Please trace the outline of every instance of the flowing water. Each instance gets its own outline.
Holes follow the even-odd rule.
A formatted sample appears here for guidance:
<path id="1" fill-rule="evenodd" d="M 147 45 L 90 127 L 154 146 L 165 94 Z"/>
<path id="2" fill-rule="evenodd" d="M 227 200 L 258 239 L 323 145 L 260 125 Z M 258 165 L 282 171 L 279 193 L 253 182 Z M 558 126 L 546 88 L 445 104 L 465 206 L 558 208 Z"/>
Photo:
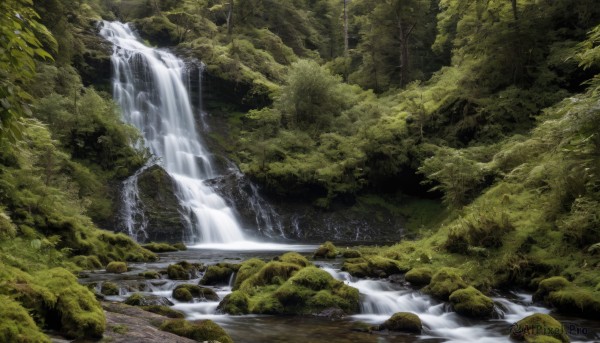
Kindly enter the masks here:
<path id="1" fill-rule="evenodd" d="M 175 184 L 177 197 L 184 211 L 182 215 L 189 242 L 219 243 L 243 241 L 244 236 L 231 208 L 227 206 L 226 202 L 209 187 L 204 184 L 205 180 L 215 177 L 210 155 L 203 145 L 196 129 L 196 123 L 187 88 L 189 77 L 185 63 L 170 53 L 144 45 L 128 24 L 103 21 L 100 34 L 114 45 L 112 58 L 114 98 L 123 110 L 123 120 L 139 129 L 150 152 L 158 158 L 160 164 L 172 178 Z M 140 204 L 137 192 L 137 180 L 139 172 L 124 182 L 124 208 L 125 224 L 130 235 L 135 238 L 143 237 L 145 222 L 140 216 Z"/>

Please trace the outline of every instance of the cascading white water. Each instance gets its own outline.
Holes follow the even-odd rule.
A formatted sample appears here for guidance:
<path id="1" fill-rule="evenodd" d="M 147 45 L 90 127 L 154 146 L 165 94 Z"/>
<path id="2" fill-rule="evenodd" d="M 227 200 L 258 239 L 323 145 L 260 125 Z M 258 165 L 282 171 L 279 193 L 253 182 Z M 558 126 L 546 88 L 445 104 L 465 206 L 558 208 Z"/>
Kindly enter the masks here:
<path id="1" fill-rule="evenodd" d="M 122 108 L 124 121 L 136 127 L 140 130 L 151 153 L 158 157 L 160 165 L 167 171 L 174 181 L 177 196 L 184 211 L 183 216 L 188 238 L 191 242 L 220 243 L 243 241 L 244 236 L 232 211 L 221 197 L 203 182 L 215 176 L 211 163 L 210 155 L 202 145 L 195 127 L 195 121 L 186 85 L 188 77 L 184 62 L 168 52 L 145 46 L 127 24 L 103 21 L 100 34 L 114 45 L 112 58 L 114 97 Z M 134 214 L 138 212 L 135 207 L 137 174 L 125 182 L 126 191 L 130 198 L 124 213 Z M 128 229 L 132 234 L 143 230 L 144 222 L 131 218 Z"/>

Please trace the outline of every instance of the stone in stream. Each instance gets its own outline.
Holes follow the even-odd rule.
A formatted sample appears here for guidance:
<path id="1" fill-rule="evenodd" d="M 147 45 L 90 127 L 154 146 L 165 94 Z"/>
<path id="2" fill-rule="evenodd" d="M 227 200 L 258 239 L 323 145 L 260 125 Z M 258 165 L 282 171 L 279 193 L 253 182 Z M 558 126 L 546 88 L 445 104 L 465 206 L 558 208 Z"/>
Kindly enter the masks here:
<path id="1" fill-rule="evenodd" d="M 102 282 L 101 291 L 100 289 L 101 294 L 109 296 L 119 295 L 120 291 L 120 289 L 118 285 L 112 282 L 104 282 L 103 284 Z"/>
<path id="2" fill-rule="evenodd" d="M 473 287 L 471 286 L 464 289 L 460 289 L 454 292 L 450 295 L 449 299 L 452 304 L 455 311 L 462 315 L 475 318 L 489 318 L 493 314 L 494 304 L 492 300 Z"/>
<path id="3" fill-rule="evenodd" d="M 154 295 L 147 295 L 136 293 L 128 297 L 124 302 L 125 304 L 133 306 L 151 306 L 156 305 L 167 306 L 171 306 L 174 304 L 165 297 L 158 296 Z"/>
<path id="4" fill-rule="evenodd" d="M 216 265 L 212 265 L 207 268 L 205 273 L 202 278 L 199 282 L 200 285 L 211 285 L 228 284 L 232 274 L 237 271 L 240 267 L 240 265 L 227 263 L 217 263 Z"/>
<path id="5" fill-rule="evenodd" d="M 394 314 L 379 327 L 380 330 L 386 329 L 392 331 L 396 331 L 412 333 L 421 333 L 422 328 L 422 324 L 420 318 L 415 314 L 408 312 L 399 312 Z"/>
<path id="6" fill-rule="evenodd" d="M 405 274 L 405 280 L 411 283 L 411 285 L 419 287 L 428 285 L 430 283 L 432 276 L 432 270 L 427 267 L 420 267 L 418 268 L 414 268 L 409 271 Z"/>
<path id="7" fill-rule="evenodd" d="M 510 338 L 521 341 L 534 342 L 556 342 L 556 341 L 565 343 L 570 342 L 569 338 L 566 333 L 564 328 L 560 322 L 546 314 L 536 313 L 520 320 L 511 326 L 510 333 Z"/>
<path id="8" fill-rule="evenodd" d="M 213 289 L 190 284 L 179 284 L 173 291 L 172 295 L 174 299 L 185 302 L 190 302 L 194 299 L 198 299 L 202 301 L 217 301 L 220 299 Z"/>

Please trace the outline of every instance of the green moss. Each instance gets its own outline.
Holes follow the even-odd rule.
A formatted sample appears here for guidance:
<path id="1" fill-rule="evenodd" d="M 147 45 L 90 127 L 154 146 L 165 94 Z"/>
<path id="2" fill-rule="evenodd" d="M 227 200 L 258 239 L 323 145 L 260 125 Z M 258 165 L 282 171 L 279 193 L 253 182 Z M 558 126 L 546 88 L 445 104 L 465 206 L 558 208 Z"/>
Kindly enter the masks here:
<path id="1" fill-rule="evenodd" d="M 550 336 L 543 335 L 539 335 L 539 336 L 528 337 L 526 340 L 527 343 L 561 343 L 561 340 L 558 339 Z"/>
<path id="2" fill-rule="evenodd" d="M 569 339 L 562 324 L 555 319 L 548 315 L 537 313 L 520 320 L 511 327 L 510 336 L 512 339 L 521 340 L 526 340 L 529 342 L 535 339 L 536 336 L 550 336 L 564 343 L 569 342 Z"/>
<path id="3" fill-rule="evenodd" d="M 571 283 L 563 277 L 557 276 L 546 279 L 542 280 L 539 284 L 537 289 L 533 296 L 533 300 L 538 301 L 544 301 L 547 296 L 551 293 L 557 291 L 570 287 Z"/>
<path id="4" fill-rule="evenodd" d="M 468 286 L 463 280 L 460 275 L 460 271 L 456 269 L 444 267 L 437 271 L 433 276 L 428 286 L 424 290 L 433 296 L 441 300 L 447 301 L 450 295 L 457 290 L 465 288 Z"/>
<path id="5" fill-rule="evenodd" d="M 301 269 L 301 267 L 295 264 L 273 261 L 271 261 L 263 266 L 259 271 L 253 278 L 249 278 L 244 284 L 249 284 L 245 286 L 260 286 L 274 284 L 281 284 L 286 280 L 295 272 Z"/>
<path id="6" fill-rule="evenodd" d="M 182 302 L 191 302 L 193 301 L 193 297 L 190 291 L 186 288 L 177 288 L 173 290 L 172 294 L 173 298 Z"/>
<path id="7" fill-rule="evenodd" d="M 195 298 L 202 299 L 212 301 L 217 301 L 220 299 L 213 289 L 190 284 L 179 284 L 173 291 L 173 297 L 178 300 L 184 301 L 176 297 L 176 292 L 180 289 L 184 289 L 188 291 L 194 299 Z"/>
<path id="8" fill-rule="evenodd" d="M 101 269 L 103 266 L 97 256 L 86 256 L 80 255 L 72 258 L 73 263 L 74 263 L 78 266 L 86 270 Z"/>
<path id="9" fill-rule="evenodd" d="M 351 259 L 345 260 L 342 266 L 342 270 L 347 272 L 353 276 L 361 278 L 369 276 L 371 273 L 371 271 L 368 264 L 364 258 L 355 258 Z"/>
<path id="10" fill-rule="evenodd" d="M 342 256 L 345 258 L 358 258 L 362 256 L 363 255 L 359 252 L 361 251 L 350 249 L 346 249 L 342 251 Z"/>
<path id="11" fill-rule="evenodd" d="M 32 342 L 49 343 L 50 339 L 46 335 L 45 336 L 29 314 L 27 310 L 20 305 L 20 304 L 9 297 L 4 295 L 0 295 L 0 302 L 3 306 L 0 306 L 0 342 Z"/>
<path id="12" fill-rule="evenodd" d="M 68 337 L 81 338 L 96 338 L 101 337 L 106 325 L 105 320 L 104 313 L 100 305 L 92 293 L 85 287 L 78 284 L 75 276 L 66 270 L 61 268 L 55 268 L 50 270 L 41 272 L 35 275 L 41 286 L 46 287 L 56 295 L 57 300 L 54 309 L 60 317 L 61 329 Z"/>
<path id="13" fill-rule="evenodd" d="M 258 314 L 270 314 L 275 315 L 285 313 L 285 310 L 283 305 L 278 298 L 274 297 L 269 294 L 260 294 L 252 299 L 251 304 L 251 312 Z"/>
<path id="14" fill-rule="evenodd" d="M 419 268 L 414 268 L 409 271 L 405 274 L 405 280 L 409 282 L 415 286 L 425 286 L 429 284 L 431 280 L 432 276 L 432 270 L 427 267 L 421 267 Z"/>
<path id="15" fill-rule="evenodd" d="M 110 282 L 103 282 L 101 288 L 101 294 L 109 296 L 115 295 L 119 295 L 120 291 L 120 289 L 118 285 L 114 283 Z"/>
<path id="16" fill-rule="evenodd" d="M 540 282 L 538 289 L 534 294 L 534 300 L 539 301 L 543 301 L 547 304 L 554 307 L 561 313 L 574 315 L 591 318 L 597 318 L 600 314 L 600 293 L 581 288 L 574 285 L 562 277 L 551 277 Z"/>
<path id="17" fill-rule="evenodd" d="M 131 306 L 147 306 L 160 305 L 158 306 L 167 305 L 173 305 L 167 298 L 154 295 L 134 293 L 125 300 L 124 303 Z"/>
<path id="18" fill-rule="evenodd" d="M 413 333 L 421 333 L 422 328 L 422 324 L 420 318 L 415 314 L 407 312 L 399 312 L 394 314 L 379 327 L 385 329 L 392 331 L 397 331 Z"/>
<path id="19" fill-rule="evenodd" d="M 218 307 L 219 310 L 225 313 L 236 315 L 240 315 L 249 313 L 249 298 L 246 293 L 239 291 L 233 291 L 222 300 Z"/>
<path id="20" fill-rule="evenodd" d="M 298 265 L 302 267 L 306 267 L 312 264 L 303 256 L 296 252 L 288 252 L 276 258 L 276 260 L 287 263 L 290 263 Z"/>
<path id="21" fill-rule="evenodd" d="M 119 274 L 127 272 L 127 264 L 124 262 L 118 262 L 114 261 L 109 263 L 106 267 L 106 272 L 111 273 Z"/>
<path id="22" fill-rule="evenodd" d="M 182 312 L 175 310 L 168 306 L 162 305 L 153 305 L 149 306 L 140 306 L 143 310 L 151 312 L 157 314 L 170 318 L 184 318 L 185 314 Z"/>
<path id="23" fill-rule="evenodd" d="M 245 280 L 258 272 L 266 263 L 258 258 L 253 258 L 248 260 L 241 263 L 234 282 L 233 290 L 237 290 Z"/>
<path id="24" fill-rule="evenodd" d="M 352 275 L 358 277 L 386 277 L 393 274 L 397 274 L 405 271 L 408 269 L 397 261 L 389 258 L 377 255 L 372 255 L 359 258 L 346 259 L 341 269 L 348 272 Z"/>
<path id="25" fill-rule="evenodd" d="M 494 304 L 492 300 L 470 285 L 468 288 L 457 290 L 450 295 L 449 300 L 452 304 L 455 311 L 462 315 L 475 318 L 488 318 L 493 314 Z"/>
<path id="26" fill-rule="evenodd" d="M 338 253 L 338 252 L 336 248 L 333 244 L 332 242 L 328 241 L 323 244 L 315 251 L 314 256 L 316 258 L 325 258 L 332 259 L 336 257 Z"/>
<path id="27" fill-rule="evenodd" d="M 173 265 L 169 265 L 167 269 L 167 272 L 169 279 L 176 280 L 188 280 L 192 277 L 190 277 L 190 273 L 186 270 L 180 265 L 175 264 Z"/>
<path id="28" fill-rule="evenodd" d="M 162 243 L 153 242 L 146 244 L 142 245 L 142 247 L 148 250 L 157 253 L 172 252 L 181 250 L 179 249 L 173 245 L 166 243 Z"/>
<path id="29" fill-rule="evenodd" d="M 314 290 L 320 290 L 326 288 L 328 284 L 332 279 L 331 275 L 325 271 L 319 268 L 315 267 L 308 267 L 300 270 L 292 277 L 289 280 L 290 283 Z"/>
<path id="30" fill-rule="evenodd" d="M 160 327 L 161 330 L 173 333 L 180 336 L 189 338 L 200 342 L 207 341 L 218 341 L 222 343 L 233 343 L 233 341 L 227 333 L 219 326 L 211 320 L 206 320 L 204 321 L 191 323 L 182 319 L 166 320 Z"/>
<path id="31" fill-rule="evenodd" d="M 114 332 L 120 334 L 124 334 L 128 331 L 128 327 L 126 325 L 122 324 L 118 324 L 111 327 L 109 328 Z"/>
<path id="32" fill-rule="evenodd" d="M 187 246 L 185 244 L 181 243 L 174 243 L 176 244 L 171 245 L 175 248 L 180 251 L 185 251 L 187 250 Z"/>
<path id="33" fill-rule="evenodd" d="M 158 271 L 150 270 L 151 271 L 146 271 L 142 273 L 138 274 L 138 275 L 142 276 L 146 279 L 161 279 L 161 275 Z"/>
<path id="34" fill-rule="evenodd" d="M 237 271 L 241 266 L 237 265 L 226 263 L 220 263 L 208 267 L 205 273 L 200 281 L 200 284 L 205 285 L 209 285 L 228 284 L 230 280 L 232 274 Z"/>

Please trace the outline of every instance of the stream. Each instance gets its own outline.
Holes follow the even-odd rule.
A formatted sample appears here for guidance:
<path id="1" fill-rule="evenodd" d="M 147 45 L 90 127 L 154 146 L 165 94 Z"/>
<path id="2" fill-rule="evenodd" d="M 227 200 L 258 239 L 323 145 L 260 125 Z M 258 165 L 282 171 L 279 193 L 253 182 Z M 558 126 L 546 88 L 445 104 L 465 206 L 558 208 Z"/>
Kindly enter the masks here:
<path id="1" fill-rule="evenodd" d="M 519 292 L 499 294 L 493 297 L 497 314 L 494 319 L 484 320 L 470 319 L 453 312 L 449 304 L 438 301 L 405 284 L 393 283 L 386 279 L 363 279 L 355 278 L 339 269 L 342 259 L 330 260 L 314 260 L 315 264 L 336 278 L 359 290 L 361 297 L 361 313 L 340 319 L 306 316 L 247 315 L 235 316 L 217 313 L 218 301 L 183 303 L 172 298 L 171 292 L 179 283 L 198 284 L 200 278 L 182 281 L 166 280 L 146 280 L 137 275 L 143 271 L 164 269 L 170 264 L 184 260 L 208 265 L 220 262 L 239 263 L 244 260 L 254 257 L 269 259 L 288 251 L 296 251 L 309 257 L 317 247 L 313 245 L 253 244 L 242 247 L 234 245 L 230 246 L 198 245 L 185 251 L 160 254 L 160 261 L 149 263 L 131 263 L 129 272 L 118 275 L 101 271 L 91 272 L 87 278 L 81 279 L 81 283 L 95 283 L 98 291 L 103 281 L 114 281 L 121 286 L 121 295 L 105 297 L 110 301 L 123 301 L 141 288 L 140 293 L 166 297 L 174 304 L 172 308 L 184 312 L 187 320 L 200 320 L 211 319 L 223 327 L 235 342 L 244 343 L 264 342 L 317 343 L 344 342 L 402 343 L 407 342 L 512 342 L 508 337 L 511 324 L 534 313 L 549 313 L 563 323 L 572 342 L 600 342 L 600 327 L 596 321 L 556 315 L 546 308 L 532 304 L 531 294 Z M 359 323 L 380 324 L 397 312 L 413 312 L 421 318 L 424 328 L 421 335 L 388 332 L 384 331 L 371 333 L 354 331 Z M 221 299 L 231 292 L 231 286 L 207 286 L 214 289 Z"/>

